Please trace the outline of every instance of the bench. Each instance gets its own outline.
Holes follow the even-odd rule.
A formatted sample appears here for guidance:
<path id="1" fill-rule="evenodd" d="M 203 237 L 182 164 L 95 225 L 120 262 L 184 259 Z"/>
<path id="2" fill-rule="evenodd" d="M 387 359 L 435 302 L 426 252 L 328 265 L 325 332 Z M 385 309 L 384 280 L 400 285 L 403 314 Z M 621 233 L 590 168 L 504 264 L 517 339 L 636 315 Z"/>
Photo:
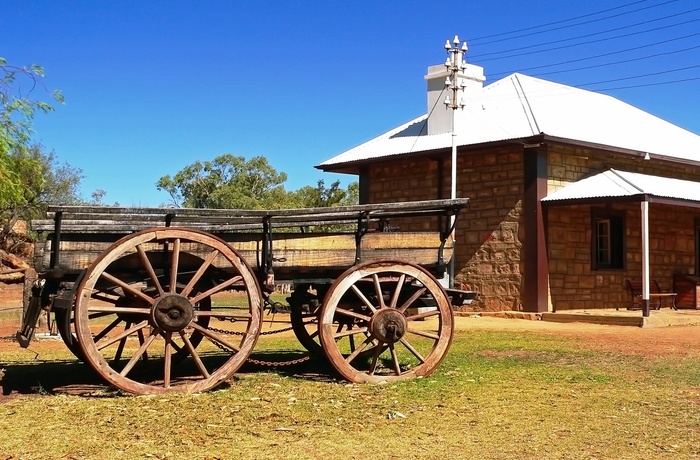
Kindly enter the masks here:
<path id="1" fill-rule="evenodd" d="M 650 285 L 650 291 L 649 295 L 650 307 L 657 309 L 660 309 L 664 304 L 675 310 L 678 310 L 675 303 L 677 294 L 678 293 L 662 290 L 656 280 L 651 280 Z M 628 279 L 626 281 L 627 287 L 632 297 L 632 303 L 628 309 L 631 310 L 641 309 L 642 305 L 642 281 L 632 281 Z"/>

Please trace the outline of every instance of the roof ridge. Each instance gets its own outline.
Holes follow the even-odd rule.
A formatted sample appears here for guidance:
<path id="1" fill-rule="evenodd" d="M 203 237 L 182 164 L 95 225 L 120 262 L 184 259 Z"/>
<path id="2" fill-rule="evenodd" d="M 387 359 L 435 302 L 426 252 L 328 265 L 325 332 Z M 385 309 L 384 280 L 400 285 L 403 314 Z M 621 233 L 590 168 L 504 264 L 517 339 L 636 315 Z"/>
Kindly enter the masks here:
<path id="1" fill-rule="evenodd" d="M 622 177 L 621 171 L 618 171 L 613 168 L 610 168 L 609 171 L 624 182 L 640 192 L 641 193 L 645 193 L 644 189 L 641 188 L 623 176 Z"/>

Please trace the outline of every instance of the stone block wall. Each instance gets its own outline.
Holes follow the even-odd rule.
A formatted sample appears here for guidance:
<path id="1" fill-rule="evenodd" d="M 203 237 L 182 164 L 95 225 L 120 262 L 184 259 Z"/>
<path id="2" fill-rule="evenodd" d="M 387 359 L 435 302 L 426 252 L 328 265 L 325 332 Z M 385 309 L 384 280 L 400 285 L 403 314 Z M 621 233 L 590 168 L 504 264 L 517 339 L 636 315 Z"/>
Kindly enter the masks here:
<path id="1" fill-rule="evenodd" d="M 547 229 L 549 266 L 550 306 L 556 311 L 573 309 L 624 308 L 631 305 L 632 299 L 625 285 L 625 279 L 641 279 L 641 209 L 639 203 L 613 203 L 609 209 L 624 212 L 626 225 L 625 269 L 592 270 L 591 251 L 591 206 L 567 206 L 550 208 L 547 217 Z M 671 290 L 673 273 L 693 274 L 695 264 L 695 217 L 700 216 L 700 209 L 650 203 L 649 210 L 650 275 L 664 288 Z M 549 151 L 548 166 L 548 189 L 550 193 L 555 190 L 589 175 L 611 169 L 700 181 L 700 170 L 687 166 L 679 167 L 641 158 L 615 156 L 602 152 L 569 148 L 555 148 Z"/>
<path id="2" fill-rule="evenodd" d="M 455 287 L 477 291 L 480 297 L 468 307 L 472 309 L 493 311 L 520 309 L 522 234 L 521 227 L 523 184 L 523 163 L 521 147 L 514 147 L 483 153 L 459 153 L 457 167 L 457 196 L 470 198 L 469 207 L 460 213 L 456 230 Z M 450 196 L 450 165 L 449 158 L 443 165 L 442 191 L 438 190 L 440 170 L 438 160 L 425 158 L 379 163 L 371 166 L 369 173 L 369 199 L 371 203 L 445 198 Z M 412 219 L 400 222 L 401 229 L 418 230 L 433 229 L 436 223 L 426 223 L 424 218 L 421 223 Z"/>
<path id="3" fill-rule="evenodd" d="M 621 269 L 592 270 L 591 241 L 592 228 L 591 215 L 591 206 L 585 205 L 557 207 L 551 208 L 548 213 L 548 252 L 550 276 L 550 302 L 555 311 L 575 309 L 626 308 L 631 305 L 632 299 L 625 284 L 626 279 L 641 280 L 642 273 L 641 266 L 642 251 L 641 242 L 641 209 L 639 203 L 612 204 L 611 210 L 624 212 L 626 225 L 626 240 L 625 267 Z M 663 289 L 672 289 L 673 273 L 693 274 L 694 269 L 695 212 L 688 212 L 688 208 L 650 203 L 649 209 L 649 249 L 651 278 L 657 280 Z"/>

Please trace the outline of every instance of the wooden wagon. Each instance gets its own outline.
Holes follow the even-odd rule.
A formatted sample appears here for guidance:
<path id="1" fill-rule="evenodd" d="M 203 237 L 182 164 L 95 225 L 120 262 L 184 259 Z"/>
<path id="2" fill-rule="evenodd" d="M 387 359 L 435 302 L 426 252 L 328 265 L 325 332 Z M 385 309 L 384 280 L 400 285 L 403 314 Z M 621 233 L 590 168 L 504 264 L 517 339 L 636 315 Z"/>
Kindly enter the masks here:
<path id="1" fill-rule="evenodd" d="M 149 208 L 83 207 L 50 207 L 46 220 L 32 221 L 32 228 L 41 235 L 35 249 L 35 264 L 38 274 L 17 338 L 22 346 L 28 346 L 41 310 L 52 312 L 58 332 L 71 351 L 111 384 L 131 393 L 204 392 L 231 378 L 249 358 L 260 335 L 264 310 L 287 309 L 294 333 L 308 351 L 325 356 L 341 376 L 352 382 L 386 382 L 428 375 L 441 363 L 451 343 L 453 327 L 452 305 L 460 305 L 474 293 L 444 289 L 436 277 L 442 277 L 454 252 L 453 233 L 455 218 L 469 200 L 462 199 L 271 211 Z M 273 294 L 276 280 L 287 280 L 293 287 L 283 306 Z M 399 231 L 403 225 L 422 231 Z"/>

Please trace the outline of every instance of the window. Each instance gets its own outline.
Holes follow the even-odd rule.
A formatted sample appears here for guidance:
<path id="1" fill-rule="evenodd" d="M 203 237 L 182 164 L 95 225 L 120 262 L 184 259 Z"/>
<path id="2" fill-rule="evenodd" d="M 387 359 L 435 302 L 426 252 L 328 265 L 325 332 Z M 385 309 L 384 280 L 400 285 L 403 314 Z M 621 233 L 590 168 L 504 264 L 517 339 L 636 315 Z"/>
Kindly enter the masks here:
<path id="1" fill-rule="evenodd" d="M 593 225 L 592 234 L 592 270 L 609 269 L 620 269 L 624 268 L 625 240 L 624 236 L 625 230 L 624 214 L 620 212 L 615 212 L 599 209 L 592 209 L 592 221 Z"/>

